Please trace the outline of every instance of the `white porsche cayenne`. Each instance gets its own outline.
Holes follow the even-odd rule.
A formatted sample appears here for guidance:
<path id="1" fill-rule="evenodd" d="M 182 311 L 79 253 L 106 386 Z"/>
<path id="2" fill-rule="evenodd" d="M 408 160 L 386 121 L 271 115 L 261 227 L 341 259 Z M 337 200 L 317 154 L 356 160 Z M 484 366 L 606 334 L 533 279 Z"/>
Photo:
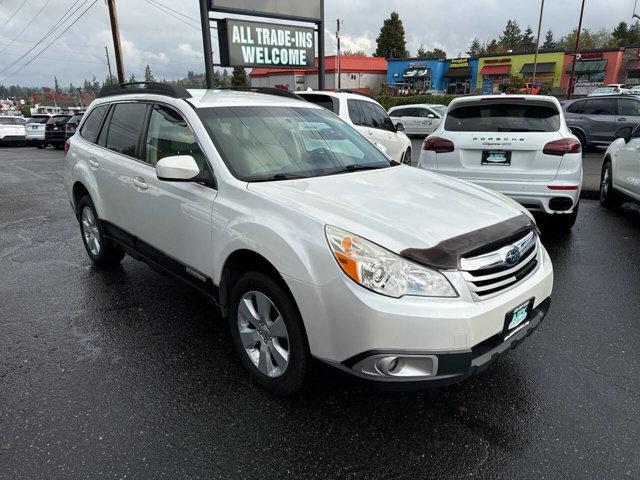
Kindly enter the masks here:
<path id="1" fill-rule="evenodd" d="M 543 214 L 547 224 L 558 230 L 570 231 L 576 221 L 583 175 L 581 145 L 566 124 L 561 106 L 556 98 L 536 95 L 501 95 L 497 96 L 474 96 L 457 98 L 452 101 L 443 119 L 433 133 L 424 140 L 418 167 L 472 182 L 499 192 L 512 198 L 531 211 Z"/>
<path id="2" fill-rule="evenodd" d="M 553 280 L 552 266 L 529 212 L 507 198 L 472 184 L 393 162 L 344 121 L 318 105 L 279 95 L 216 90 L 185 90 L 160 84 L 106 86 L 87 111 L 76 134 L 67 141 L 65 184 L 89 259 L 99 268 L 114 267 L 127 255 L 170 273 L 203 292 L 221 307 L 242 363 L 258 383 L 277 394 L 290 394 L 302 386 L 312 357 L 364 379 L 394 387 L 435 385 L 463 380 L 524 340 L 540 323 L 548 311 Z M 422 208 L 406 208 L 417 201 Z"/>

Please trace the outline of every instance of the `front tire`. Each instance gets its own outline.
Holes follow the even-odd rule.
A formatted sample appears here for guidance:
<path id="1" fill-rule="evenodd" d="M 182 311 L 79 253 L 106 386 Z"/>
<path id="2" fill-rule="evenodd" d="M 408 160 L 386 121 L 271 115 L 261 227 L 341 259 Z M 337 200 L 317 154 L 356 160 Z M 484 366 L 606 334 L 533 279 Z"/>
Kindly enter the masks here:
<path id="1" fill-rule="evenodd" d="M 411 147 L 408 147 L 403 158 L 402 163 L 406 165 L 411 166 L 412 158 L 412 152 Z"/>
<path id="2" fill-rule="evenodd" d="M 277 395 L 289 395 L 298 391 L 305 382 L 310 358 L 306 335 L 301 319 L 294 301 L 281 285 L 265 274 L 257 272 L 250 272 L 243 275 L 233 286 L 229 302 L 229 322 L 231 335 L 241 361 L 256 382 L 264 388 Z"/>
<path id="3" fill-rule="evenodd" d="M 577 131 L 572 131 L 572 132 L 577 138 L 581 145 L 583 150 L 587 150 L 589 146 L 587 144 L 585 135 L 580 131 L 576 130 Z"/>
<path id="4" fill-rule="evenodd" d="M 612 209 L 620 207 L 623 202 L 622 201 L 619 195 L 613 188 L 612 181 L 612 162 L 608 160 L 602 170 L 600 188 L 600 204 L 606 208 Z"/>
<path id="5" fill-rule="evenodd" d="M 101 223 L 99 219 L 92 201 L 88 195 L 84 195 L 78 203 L 80 226 L 84 246 L 90 259 L 96 267 L 106 269 L 118 266 L 126 253 L 119 246 L 114 245 L 105 238 Z"/>

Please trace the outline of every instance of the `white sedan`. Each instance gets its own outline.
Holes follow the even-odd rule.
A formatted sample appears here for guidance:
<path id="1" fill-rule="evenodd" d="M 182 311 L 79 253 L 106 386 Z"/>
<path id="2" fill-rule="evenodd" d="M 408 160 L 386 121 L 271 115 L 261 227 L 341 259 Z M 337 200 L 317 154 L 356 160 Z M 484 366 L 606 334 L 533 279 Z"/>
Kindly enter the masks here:
<path id="1" fill-rule="evenodd" d="M 421 135 L 426 136 L 433 132 L 439 124 L 442 117 L 446 111 L 447 107 L 439 104 L 414 104 L 410 105 L 404 105 L 392 107 L 388 112 L 394 124 L 403 123 L 406 135 Z"/>
<path id="2" fill-rule="evenodd" d="M 636 127 L 626 126 L 616 132 L 617 139 L 611 143 L 606 151 L 601 174 L 600 197 L 601 204 L 608 208 L 619 207 L 626 199 L 640 203 L 640 128 Z"/>

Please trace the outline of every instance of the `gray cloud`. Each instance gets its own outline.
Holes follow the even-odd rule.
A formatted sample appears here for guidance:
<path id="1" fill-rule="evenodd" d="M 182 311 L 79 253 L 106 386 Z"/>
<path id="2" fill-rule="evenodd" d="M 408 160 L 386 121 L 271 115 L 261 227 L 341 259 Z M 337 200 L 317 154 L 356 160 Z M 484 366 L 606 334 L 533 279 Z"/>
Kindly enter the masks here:
<path id="1" fill-rule="evenodd" d="M 404 24 L 409 51 L 414 54 L 421 43 L 428 49 L 440 47 L 452 57 L 464 52 L 475 35 L 484 40 L 498 36 L 508 18 L 515 18 L 523 28 L 530 24 L 535 30 L 539 6 L 538 1 L 457 0 L 325 0 L 326 29 L 333 33 L 336 17 L 343 20 L 342 32 L 344 48 L 365 50 L 372 54 L 382 21 L 395 9 L 399 12 Z M 0 5 L 0 26 L 6 22 L 0 33 L 0 66 L 0 84 L 51 85 L 55 75 L 64 87 L 70 82 L 77 85 L 84 79 L 94 75 L 102 81 L 107 73 L 104 45 L 108 45 L 112 56 L 112 67 L 115 72 L 107 7 L 102 0 L 98 0 L 84 16 L 38 58 L 21 71 L 15 72 L 39 51 L 39 47 L 12 68 L 4 70 L 35 44 L 74 2 L 70 0 L 50 0 L 46 8 L 23 33 L 19 34 L 48 0 L 29 0 L 18 10 L 24 0 L 1 0 Z M 187 70 L 203 71 L 203 64 L 200 32 L 187 17 L 173 17 L 153 4 L 153 0 L 118 0 L 118 9 L 127 76 L 132 72 L 140 79 L 148 62 L 157 78 L 175 78 L 184 75 Z M 587 1 L 584 24 L 588 28 L 611 28 L 621 20 L 631 21 L 634 0 Z M 546 0 L 543 31 L 551 28 L 558 37 L 576 27 L 581 0 Z M 197 0 L 182 1 L 155 0 L 195 19 L 199 18 Z M 333 37 L 327 34 L 326 48 L 328 55 L 334 51 Z M 6 47 L 15 38 L 14 44 Z M 79 0 L 79 6 L 86 0 Z"/>

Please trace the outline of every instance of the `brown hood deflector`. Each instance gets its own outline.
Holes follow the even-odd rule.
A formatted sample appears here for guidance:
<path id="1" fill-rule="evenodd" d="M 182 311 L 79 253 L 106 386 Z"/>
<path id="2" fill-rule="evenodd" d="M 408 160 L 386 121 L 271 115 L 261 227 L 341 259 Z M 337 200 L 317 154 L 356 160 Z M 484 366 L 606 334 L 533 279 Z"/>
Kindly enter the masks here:
<path id="1" fill-rule="evenodd" d="M 526 214 L 522 214 L 505 221 L 442 241 L 434 247 L 422 249 L 416 248 L 411 248 L 401 251 L 400 255 L 421 265 L 442 270 L 449 270 L 460 269 L 460 257 L 488 252 L 510 241 L 516 239 L 533 230 L 538 230 L 535 224 Z"/>

